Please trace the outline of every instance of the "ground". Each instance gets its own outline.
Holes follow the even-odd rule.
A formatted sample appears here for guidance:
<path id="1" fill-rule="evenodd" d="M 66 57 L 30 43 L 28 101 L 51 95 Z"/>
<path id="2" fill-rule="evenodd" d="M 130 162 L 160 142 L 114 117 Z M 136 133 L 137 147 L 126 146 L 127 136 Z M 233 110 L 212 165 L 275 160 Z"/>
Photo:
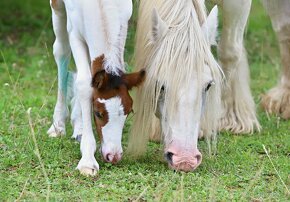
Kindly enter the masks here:
<path id="1" fill-rule="evenodd" d="M 56 99 L 57 86 L 56 79 L 57 72 L 52 53 L 53 34 L 51 24 L 50 10 L 48 1 L 40 1 L 28 0 L 24 2 L 15 1 L 1 1 L 0 24 L 0 111 L 1 115 L 0 134 L 0 199 L 6 201 L 18 200 L 37 201 L 69 201 L 91 200 L 106 201 L 228 201 L 289 201 L 290 173 L 290 122 L 282 120 L 275 116 L 269 116 L 259 108 L 260 96 L 276 83 L 280 68 L 279 51 L 269 19 L 266 15 L 259 1 L 254 0 L 247 31 L 245 35 L 246 43 L 251 69 L 251 87 L 256 101 L 259 119 L 263 128 L 262 132 L 258 134 L 238 136 L 228 133 L 220 134 L 218 140 L 218 152 L 216 156 L 210 156 L 207 152 L 207 147 L 204 142 L 200 142 L 200 148 L 204 155 L 202 164 L 195 172 L 189 173 L 175 172 L 169 169 L 162 156 L 162 147 L 155 143 L 149 143 L 147 155 L 137 161 L 131 160 L 126 156 L 116 167 L 103 162 L 97 152 L 96 157 L 102 169 L 97 177 L 83 177 L 75 169 L 80 157 L 79 144 L 70 139 L 72 131 L 68 123 L 67 136 L 55 139 L 49 138 L 46 132 L 51 123 L 54 106 Z M 132 68 L 132 58 L 135 22 L 131 20 L 126 53 L 126 60 Z M 128 119 L 124 133 L 123 144 L 125 151 L 127 144 L 127 135 L 130 124 Z M 31 107 L 31 128 L 27 111 Z"/>

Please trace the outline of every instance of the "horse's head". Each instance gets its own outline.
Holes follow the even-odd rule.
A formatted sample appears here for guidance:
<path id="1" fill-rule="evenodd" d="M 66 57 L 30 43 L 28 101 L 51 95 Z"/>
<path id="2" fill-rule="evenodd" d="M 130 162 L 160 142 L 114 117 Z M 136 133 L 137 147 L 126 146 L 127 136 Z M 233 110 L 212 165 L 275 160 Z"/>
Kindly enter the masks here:
<path id="1" fill-rule="evenodd" d="M 165 149 L 164 152 L 165 157 L 170 167 L 177 170 L 187 171 L 191 171 L 198 167 L 202 160 L 202 155 L 198 149 L 198 137 L 201 131 L 212 133 L 215 128 L 213 127 L 215 120 L 210 120 L 217 116 L 214 111 L 218 106 L 207 106 L 215 103 L 212 99 L 221 99 L 212 95 L 220 87 L 212 85 L 220 82 L 215 79 L 220 80 L 219 73 L 219 68 L 210 51 L 210 45 L 215 43 L 217 28 L 217 6 L 211 12 L 209 16 L 200 27 L 199 20 L 195 19 L 187 22 L 180 20 L 177 24 L 169 25 L 164 21 L 159 16 L 155 9 L 153 13 L 153 25 L 152 32 L 153 38 L 152 43 L 158 50 L 166 50 L 162 53 L 155 49 L 155 56 L 152 57 L 154 62 L 152 64 L 158 66 L 159 71 L 156 75 L 156 70 L 147 73 L 149 78 L 155 77 L 155 98 L 156 102 L 155 111 L 156 115 L 161 121 L 161 125 Z M 190 23 L 195 23 L 196 26 L 191 26 Z M 173 32 L 183 32 L 178 35 Z M 212 112 L 212 117 L 209 116 Z"/>
<path id="2" fill-rule="evenodd" d="M 93 61 L 92 68 L 93 103 L 93 110 L 95 123 L 101 144 L 101 148 L 100 150 L 105 161 L 113 163 L 117 163 L 121 159 L 123 150 L 121 145 L 122 133 L 126 118 L 132 111 L 132 107 L 133 101 L 129 93 L 132 88 L 140 85 L 145 78 L 145 71 L 143 70 L 136 73 L 127 74 L 121 73 L 118 75 L 113 75 L 106 72 L 103 68 L 103 64 L 104 56 L 102 55 Z"/>

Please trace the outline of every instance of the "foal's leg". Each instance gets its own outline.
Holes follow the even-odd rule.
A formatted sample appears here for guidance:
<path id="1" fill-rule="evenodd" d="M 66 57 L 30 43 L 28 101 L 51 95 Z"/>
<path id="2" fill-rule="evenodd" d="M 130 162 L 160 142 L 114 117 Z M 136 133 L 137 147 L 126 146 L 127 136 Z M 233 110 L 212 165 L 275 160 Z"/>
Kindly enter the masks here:
<path id="1" fill-rule="evenodd" d="M 80 146 L 82 157 L 78 164 L 77 169 L 79 169 L 82 174 L 87 175 L 95 175 L 99 169 L 99 166 L 94 156 L 96 149 L 96 143 L 93 132 L 92 127 L 91 113 L 92 105 L 91 107 L 92 98 L 91 75 L 90 66 L 90 62 L 88 51 L 86 46 L 81 39 L 72 32 L 69 36 L 72 51 L 77 69 L 77 76 L 75 85 L 76 87 L 76 97 L 79 102 L 81 111 L 82 119 L 82 138 Z"/>
<path id="2" fill-rule="evenodd" d="M 73 127 L 73 133 L 72 138 L 76 139 L 79 142 L 81 142 L 82 133 L 83 129 L 82 122 L 82 116 L 80 103 L 78 99 L 77 98 L 76 93 L 75 91 L 71 104 L 72 108 L 71 117 L 71 123 Z"/>
<path id="3" fill-rule="evenodd" d="M 56 38 L 53 47 L 53 52 L 58 69 L 58 92 L 56 105 L 54 110 L 53 119 L 53 123 L 47 133 L 52 137 L 56 137 L 65 134 L 65 121 L 68 116 L 67 95 L 67 88 L 68 68 L 69 60 L 70 62 L 71 52 L 68 36 L 66 28 L 66 12 L 62 0 L 55 0 L 51 2 L 52 8 L 52 19 L 54 32 Z"/>
<path id="4" fill-rule="evenodd" d="M 264 5 L 268 11 L 269 15 L 270 15 L 273 27 L 277 35 L 279 42 L 281 56 L 282 70 L 281 77 L 279 82 L 277 86 L 271 89 L 262 99 L 262 105 L 264 109 L 270 113 L 274 113 L 279 115 L 285 119 L 290 119 L 290 12 L 289 14 L 290 8 L 290 1 L 288 0 L 270 1 L 272 0 L 264 0 Z"/>
<path id="5" fill-rule="evenodd" d="M 249 82 L 249 76 L 248 63 L 245 50 L 243 43 L 243 36 L 251 5 L 251 0 L 222 0 L 223 18 L 223 29 L 220 43 L 218 47 L 219 58 L 226 77 L 226 83 L 223 89 L 222 102 L 223 102 L 224 110 L 219 124 L 220 130 L 229 130 L 234 133 L 252 133 L 255 129 L 260 130 L 260 126 L 255 114 L 255 105 L 250 91 Z"/>

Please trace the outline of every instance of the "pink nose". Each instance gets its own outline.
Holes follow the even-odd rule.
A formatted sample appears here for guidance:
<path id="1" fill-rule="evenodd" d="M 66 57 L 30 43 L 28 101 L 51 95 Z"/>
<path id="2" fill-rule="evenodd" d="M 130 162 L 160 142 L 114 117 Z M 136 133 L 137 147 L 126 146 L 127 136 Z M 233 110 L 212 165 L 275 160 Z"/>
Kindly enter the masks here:
<path id="1" fill-rule="evenodd" d="M 122 157 L 122 153 L 118 154 L 114 154 L 108 153 L 107 154 L 103 154 L 103 157 L 105 161 L 110 163 L 114 164 L 118 163 L 121 159 Z"/>
<path id="2" fill-rule="evenodd" d="M 191 153 L 187 151 L 183 152 L 173 152 L 173 150 L 169 150 L 165 153 L 165 157 L 168 162 L 169 166 L 170 167 L 175 170 L 181 171 L 188 172 L 195 170 L 200 164 L 202 160 L 202 156 L 200 152 L 196 149 Z"/>

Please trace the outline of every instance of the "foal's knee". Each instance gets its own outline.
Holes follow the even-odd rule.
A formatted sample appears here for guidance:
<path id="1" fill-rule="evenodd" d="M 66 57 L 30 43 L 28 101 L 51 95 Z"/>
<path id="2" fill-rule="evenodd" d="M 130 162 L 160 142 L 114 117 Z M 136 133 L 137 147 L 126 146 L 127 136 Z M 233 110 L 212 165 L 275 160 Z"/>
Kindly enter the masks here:
<path id="1" fill-rule="evenodd" d="M 92 93 L 91 81 L 91 77 L 86 75 L 87 76 L 78 75 L 76 81 L 76 89 L 78 96 L 79 100 L 87 99 L 91 99 Z"/>
<path id="2" fill-rule="evenodd" d="M 65 57 L 66 58 L 68 59 L 70 55 L 71 51 L 70 48 L 69 43 L 64 43 L 65 41 L 66 40 L 56 39 L 53 45 L 53 54 L 56 60 L 60 59 Z"/>

